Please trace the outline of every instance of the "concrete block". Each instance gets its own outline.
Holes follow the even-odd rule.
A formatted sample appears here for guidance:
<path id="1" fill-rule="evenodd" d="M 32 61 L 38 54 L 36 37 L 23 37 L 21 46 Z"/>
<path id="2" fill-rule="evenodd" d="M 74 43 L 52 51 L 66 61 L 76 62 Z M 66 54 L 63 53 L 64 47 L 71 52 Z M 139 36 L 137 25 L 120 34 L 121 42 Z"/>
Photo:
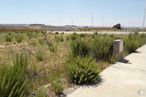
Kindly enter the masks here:
<path id="1" fill-rule="evenodd" d="M 123 59 L 123 49 L 124 51 L 123 47 L 124 49 L 123 44 L 123 40 L 119 39 L 117 40 L 115 40 L 113 44 L 113 55 L 116 59 L 121 60 L 119 59 Z"/>

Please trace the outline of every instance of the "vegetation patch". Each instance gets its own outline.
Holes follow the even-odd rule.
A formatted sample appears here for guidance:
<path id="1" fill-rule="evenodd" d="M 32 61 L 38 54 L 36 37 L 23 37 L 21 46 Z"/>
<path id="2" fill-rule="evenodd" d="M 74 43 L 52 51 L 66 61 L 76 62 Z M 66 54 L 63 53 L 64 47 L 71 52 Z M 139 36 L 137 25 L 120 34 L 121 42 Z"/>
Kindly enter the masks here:
<path id="1" fill-rule="evenodd" d="M 27 64 L 28 66 L 27 61 L 26 57 L 25 57 L 22 55 L 17 55 L 13 63 L 13 65 L 5 65 L 5 64 L 0 67 L 0 96 L 3 97 L 26 97 L 24 96 L 29 95 L 29 89 L 30 89 L 26 74 Z"/>
<path id="2" fill-rule="evenodd" d="M 93 58 L 89 57 L 81 58 L 82 57 L 78 57 L 76 58 L 70 58 L 67 63 L 66 67 L 67 75 L 69 79 L 70 82 L 80 85 L 87 84 L 94 84 L 100 79 L 99 75 L 100 69 L 96 63 L 96 62 Z"/>
<path id="3" fill-rule="evenodd" d="M 54 97 L 54 95 L 59 96 L 63 91 L 63 90 L 75 84 L 80 85 L 97 84 L 100 79 L 99 73 L 107 67 L 116 62 L 116 59 L 112 56 L 113 50 L 113 41 L 117 39 L 122 39 L 124 42 L 124 52 L 125 56 L 135 51 L 146 43 L 146 34 L 142 34 L 136 33 L 138 32 L 128 35 L 101 35 L 97 33 L 91 35 L 89 34 L 58 34 L 60 33 L 52 34 L 44 32 L 33 32 L 26 31 L 19 33 L 12 32 L 0 33 L 0 97 L 30 97 L 34 94 L 39 97 L 48 97 L 48 95 Z M 40 87 L 47 85 L 45 84 L 50 84 L 45 93 L 42 90 L 40 93 Z M 12 53 L 16 54 L 18 53 L 20 54 L 14 57 Z M 24 52 L 28 55 L 26 56 L 22 54 Z"/>

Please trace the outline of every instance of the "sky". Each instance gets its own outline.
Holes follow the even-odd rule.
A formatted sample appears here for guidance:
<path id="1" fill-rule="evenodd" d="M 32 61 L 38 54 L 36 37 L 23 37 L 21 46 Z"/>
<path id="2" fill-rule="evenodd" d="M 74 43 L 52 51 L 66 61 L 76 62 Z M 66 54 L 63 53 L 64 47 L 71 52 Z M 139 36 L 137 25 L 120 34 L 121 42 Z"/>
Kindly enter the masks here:
<path id="1" fill-rule="evenodd" d="M 0 0 L 0 24 L 29 24 L 34 23 L 52 25 L 69 25 L 88 26 L 92 26 L 92 19 L 93 21 L 93 26 L 111 26 L 117 23 L 121 23 L 124 26 L 132 26 L 141 27 L 143 22 L 144 12 L 144 8 L 146 8 L 146 0 Z"/>

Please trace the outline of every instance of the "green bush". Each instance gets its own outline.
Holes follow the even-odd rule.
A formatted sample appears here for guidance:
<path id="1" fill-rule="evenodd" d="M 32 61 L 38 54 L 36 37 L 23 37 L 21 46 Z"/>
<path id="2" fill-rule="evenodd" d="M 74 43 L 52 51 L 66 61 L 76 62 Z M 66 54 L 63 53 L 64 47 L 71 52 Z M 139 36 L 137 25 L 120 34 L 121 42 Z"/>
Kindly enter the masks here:
<path id="1" fill-rule="evenodd" d="M 139 46 L 144 46 L 142 45 L 146 44 L 146 34 L 141 34 L 141 38 L 140 36 L 141 41 L 140 39 L 141 45 Z"/>
<path id="2" fill-rule="evenodd" d="M 44 54 L 45 54 L 43 50 L 39 49 L 36 51 L 36 59 L 39 61 L 44 61 L 45 57 L 44 59 Z"/>
<path id="3" fill-rule="evenodd" d="M 66 41 L 69 41 L 70 40 L 70 36 L 69 35 L 65 37 Z"/>
<path id="4" fill-rule="evenodd" d="M 125 38 L 124 43 L 125 51 L 129 53 L 135 52 L 138 48 L 145 44 L 146 42 L 145 38 L 141 37 L 144 35 L 139 34 L 136 32 L 133 34 L 129 34 L 127 38 Z"/>
<path id="5" fill-rule="evenodd" d="M 79 56 L 84 57 L 88 55 L 89 55 L 90 49 L 88 44 L 84 41 L 80 39 L 77 39 L 71 42 L 71 52 L 74 57 Z"/>
<path id="6" fill-rule="evenodd" d="M 27 35 L 30 40 L 33 36 L 33 33 L 31 32 L 27 32 Z"/>
<path id="7" fill-rule="evenodd" d="M 29 85 L 26 77 L 27 61 L 26 57 L 25 57 L 22 55 L 17 55 L 16 58 L 13 63 L 13 67 L 12 65 L 8 65 L 10 66 L 4 64 L 4 65 L 0 67 L 0 97 L 23 97 L 27 96 L 29 91 L 29 87 L 28 87 Z"/>
<path id="8" fill-rule="evenodd" d="M 16 34 L 15 38 L 18 43 L 21 43 L 22 42 L 24 38 L 22 34 Z"/>
<path id="9" fill-rule="evenodd" d="M 55 36 L 55 41 L 58 42 L 63 42 L 64 40 L 63 36 Z"/>
<path id="10" fill-rule="evenodd" d="M 47 44 L 45 39 L 38 39 L 39 44 L 42 45 L 42 46 Z"/>
<path id="11" fill-rule="evenodd" d="M 57 48 L 53 43 L 52 41 L 47 41 L 47 45 L 49 49 L 50 52 L 54 52 L 58 49 Z"/>
<path id="12" fill-rule="evenodd" d="M 80 57 L 74 58 L 73 57 L 71 58 L 67 61 L 66 69 L 68 78 L 71 83 L 74 83 L 79 85 L 88 84 L 93 84 L 97 82 L 98 81 L 100 77 L 99 76 L 100 69 L 96 63 L 96 62 L 93 58 L 89 57 L 80 58 L 82 57 Z"/>
<path id="13" fill-rule="evenodd" d="M 85 34 L 80 34 L 80 37 L 83 38 L 87 35 Z"/>
<path id="14" fill-rule="evenodd" d="M 113 38 L 112 38 L 108 36 L 100 36 L 94 39 L 94 40 L 90 42 L 90 46 L 91 50 L 90 52 L 93 57 L 97 60 L 108 60 L 112 57 L 113 47 Z"/>
<path id="15" fill-rule="evenodd" d="M 98 32 L 94 32 L 96 33 L 93 33 L 93 35 L 99 35 Z"/>
<path id="16" fill-rule="evenodd" d="M 71 40 L 75 40 L 79 38 L 79 35 L 75 33 L 73 33 L 70 37 Z"/>
<path id="17" fill-rule="evenodd" d="M 134 52 L 138 49 L 139 45 L 138 41 L 134 39 L 129 38 L 125 40 L 125 46 L 124 44 L 125 48 L 125 51 L 129 53 L 130 53 Z"/>
<path id="18" fill-rule="evenodd" d="M 52 88 L 56 95 L 60 95 L 63 91 L 64 89 L 61 81 L 57 79 L 55 80 L 53 80 L 52 83 Z"/>
<path id="19" fill-rule="evenodd" d="M 59 32 L 55 32 L 55 34 L 59 34 Z"/>
<path id="20" fill-rule="evenodd" d="M 37 36 L 37 32 L 27 32 L 27 35 L 29 39 L 34 38 L 38 37 Z"/>
<path id="21" fill-rule="evenodd" d="M 74 57 L 79 56 L 83 57 L 90 56 L 94 57 L 97 60 L 105 60 L 109 61 L 112 56 L 113 50 L 113 44 L 114 38 L 113 38 L 109 36 L 96 36 L 96 38 L 88 39 L 86 37 L 86 41 L 83 37 L 83 39 L 79 38 L 77 39 L 72 41 L 71 44 L 71 52 Z"/>
<path id="22" fill-rule="evenodd" d="M 7 42 L 11 42 L 12 40 L 12 36 L 9 34 L 5 36 L 5 41 Z"/>

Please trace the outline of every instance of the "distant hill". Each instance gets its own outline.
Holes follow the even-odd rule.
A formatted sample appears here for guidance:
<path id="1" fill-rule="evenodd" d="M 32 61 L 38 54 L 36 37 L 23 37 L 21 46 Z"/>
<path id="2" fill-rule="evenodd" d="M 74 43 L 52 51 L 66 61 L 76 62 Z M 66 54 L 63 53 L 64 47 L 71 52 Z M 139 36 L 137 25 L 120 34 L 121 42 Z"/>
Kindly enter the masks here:
<path id="1" fill-rule="evenodd" d="M 26 30 L 24 29 L 36 30 L 51 31 L 72 31 L 77 29 L 77 27 L 75 26 L 65 25 L 67 26 L 53 26 L 41 24 L 0 24 L 0 30 Z"/>

